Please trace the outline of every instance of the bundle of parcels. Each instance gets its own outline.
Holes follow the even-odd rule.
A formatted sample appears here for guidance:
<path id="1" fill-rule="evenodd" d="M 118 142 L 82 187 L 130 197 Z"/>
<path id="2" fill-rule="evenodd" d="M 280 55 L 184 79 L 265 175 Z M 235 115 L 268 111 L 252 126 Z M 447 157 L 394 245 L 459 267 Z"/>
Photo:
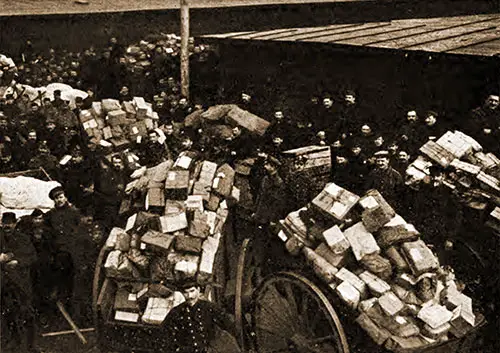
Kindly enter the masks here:
<path id="1" fill-rule="evenodd" d="M 408 184 L 416 184 L 430 179 L 430 168 L 435 167 L 444 170 L 444 177 L 442 184 L 455 191 L 468 206 L 475 209 L 483 210 L 492 205 L 497 206 L 490 214 L 490 219 L 487 224 L 500 231 L 500 219 L 498 215 L 500 211 L 500 168 L 500 160 L 492 153 L 483 152 L 482 146 L 471 137 L 459 131 L 449 131 L 435 141 L 430 140 L 420 148 L 421 155 L 409 165 L 406 171 Z"/>
<path id="2" fill-rule="evenodd" d="M 232 127 L 238 127 L 256 136 L 263 136 L 271 123 L 233 104 L 227 104 L 225 105 L 218 105 L 210 107 L 206 110 L 197 110 L 187 116 L 184 123 L 186 127 L 199 128 L 203 127 L 207 134 L 216 139 L 225 140 L 234 138 L 232 130 Z"/>
<path id="3" fill-rule="evenodd" d="M 151 103 L 147 103 L 142 97 L 134 97 L 132 101 L 125 101 L 120 104 L 119 100 L 111 99 L 104 99 L 99 102 L 93 102 L 91 109 L 81 111 L 79 118 L 82 125 L 89 138 L 91 143 L 107 148 L 114 151 L 122 151 L 128 148 L 134 142 L 140 143 L 143 138 L 147 136 L 148 131 L 157 127 L 159 118 L 157 113 L 153 111 Z"/>
<path id="4" fill-rule="evenodd" d="M 405 222 L 384 199 L 378 191 L 370 190 L 362 198 L 330 182 L 308 206 L 289 214 L 281 223 L 281 229 L 278 235 L 291 255 L 304 257 L 314 272 L 356 315 L 356 321 L 376 343 L 392 351 L 415 348 L 465 335 L 478 324 L 471 299 L 459 290 L 452 271 L 440 266 L 438 259 L 420 237 L 414 226 Z"/>
<path id="5" fill-rule="evenodd" d="M 173 290 L 166 290 L 175 286 L 175 282 L 182 280 L 194 280 L 201 285 L 211 283 L 214 279 L 215 265 L 221 261 L 221 244 L 224 226 L 229 213 L 229 205 L 236 200 L 235 196 L 238 192 L 234 185 L 234 170 L 227 164 L 219 166 L 211 161 L 199 161 L 182 154 L 174 163 L 165 162 L 146 171 L 142 177 L 134 181 L 136 187 L 141 178 L 147 178 L 148 182 L 142 186 L 147 189 L 145 209 L 130 216 L 124 229 L 114 227 L 107 240 L 106 246 L 109 251 L 104 266 L 107 277 L 124 286 L 134 284 L 115 308 L 116 319 L 134 322 L 141 320 L 146 323 L 161 324 L 172 307 L 180 302 Z M 122 315 L 124 304 L 132 306 L 132 311 L 137 315 Z M 147 282 L 151 285 L 138 288 L 137 282 Z M 163 290 L 163 295 L 157 294 L 160 283 Z M 144 307 L 141 311 L 140 298 L 144 298 Z M 145 291 L 143 295 L 139 295 L 140 291 Z"/>

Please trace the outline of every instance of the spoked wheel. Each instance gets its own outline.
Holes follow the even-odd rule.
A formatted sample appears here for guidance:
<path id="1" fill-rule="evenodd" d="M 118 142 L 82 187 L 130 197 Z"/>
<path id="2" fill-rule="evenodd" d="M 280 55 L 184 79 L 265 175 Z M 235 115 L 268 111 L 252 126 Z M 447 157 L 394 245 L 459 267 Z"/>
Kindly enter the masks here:
<path id="1" fill-rule="evenodd" d="M 255 296 L 252 316 L 253 320 L 252 324 L 255 348 L 258 353 L 276 353 L 280 352 L 301 353 L 349 353 L 349 348 L 343 328 L 334 309 L 326 297 L 316 285 L 303 276 L 290 272 L 281 272 L 267 279 L 256 292 Z"/>

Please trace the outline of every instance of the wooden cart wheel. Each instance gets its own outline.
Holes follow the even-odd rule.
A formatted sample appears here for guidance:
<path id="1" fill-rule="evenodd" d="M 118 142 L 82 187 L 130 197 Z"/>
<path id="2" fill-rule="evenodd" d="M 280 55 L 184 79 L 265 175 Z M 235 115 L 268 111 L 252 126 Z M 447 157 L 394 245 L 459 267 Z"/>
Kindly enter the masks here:
<path id="1" fill-rule="evenodd" d="M 349 353 L 349 347 L 342 325 L 333 307 L 323 292 L 313 283 L 301 275 L 290 272 L 280 272 L 266 279 L 255 293 L 252 317 L 252 325 L 255 348 L 258 353 L 276 353 L 280 352 L 303 353 Z"/>
<path id="2" fill-rule="evenodd" d="M 243 307 L 244 303 L 243 295 L 245 282 L 249 279 L 245 275 L 245 271 L 249 269 L 248 263 L 250 259 L 251 240 L 247 237 L 243 242 L 240 249 L 236 271 L 235 296 L 235 322 L 238 342 L 243 352 L 245 352 L 245 332 L 244 313 L 245 311 Z"/>

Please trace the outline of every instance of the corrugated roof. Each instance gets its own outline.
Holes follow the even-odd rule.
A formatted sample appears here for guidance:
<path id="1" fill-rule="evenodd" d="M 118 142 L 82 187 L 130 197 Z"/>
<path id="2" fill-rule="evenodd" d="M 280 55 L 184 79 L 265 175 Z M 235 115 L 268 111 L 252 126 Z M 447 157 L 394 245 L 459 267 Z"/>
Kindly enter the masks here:
<path id="1" fill-rule="evenodd" d="M 340 45 L 401 50 L 433 52 L 485 56 L 492 56 L 500 54 L 500 14 L 488 14 L 466 16 L 395 20 L 387 22 L 376 22 L 349 24 L 339 24 L 320 27 L 278 29 L 265 31 L 243 32 L 208 35 L 200 37 L 206 40 L 216 41 L 223 40 L 298 42 L 325 43 Z"/>

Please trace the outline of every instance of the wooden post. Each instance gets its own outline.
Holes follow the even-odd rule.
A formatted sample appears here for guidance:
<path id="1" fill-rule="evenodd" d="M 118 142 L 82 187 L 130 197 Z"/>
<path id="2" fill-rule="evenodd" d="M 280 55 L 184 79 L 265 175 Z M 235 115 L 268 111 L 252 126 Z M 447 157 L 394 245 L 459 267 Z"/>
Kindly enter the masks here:
<path id="1" fill-rule="evenodd" d="M 64 306 L 61 301 L 57 301 L 56 303 L 57 307 L 65 319 L 71 327 L 79 339 L 83 344 L 87 344 L 87 341 L 83 335 L 80 330 L 72 319 L 68 312 L 66 310 Z"/>
<path id="2" fill-rule="evenodd" d="M 181 94 L 189 99 L 189 21 L 189 9 L 188 0 L 180 0 L 181 30 L 181 55 L 180 59 L 181 79 Z"/>

